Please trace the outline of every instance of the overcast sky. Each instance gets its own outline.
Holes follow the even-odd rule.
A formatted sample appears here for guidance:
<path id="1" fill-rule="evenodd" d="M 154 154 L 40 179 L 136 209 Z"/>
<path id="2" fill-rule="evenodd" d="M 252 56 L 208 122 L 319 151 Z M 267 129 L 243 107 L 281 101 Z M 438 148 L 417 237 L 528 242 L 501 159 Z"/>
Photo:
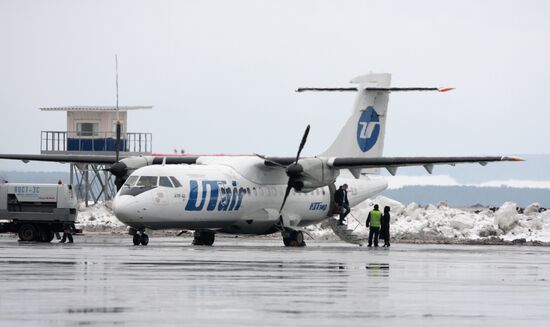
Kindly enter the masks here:
<path id="1" fill-rule="evenodd" d="M 304 155 L 316 155 L 330 144 L 349 115 L 355 97 L 349 93 L 294 93 L 300 86 L 345 87 L 351 78 L 367 72 L 391 72 L 394 86 L 455 86 L 457 91 L 443 94 L 391 94 L 386 138 L 385 155 L 457 155 L 549 153 L 550 2 L 544 1 L 163 1 L 0 1 L 0 153 L 40 153 L 40 130 L 66 130 L 65 113 L 39 112 L 38 107 L 74 105 L 115 105 L 114 54 L 119 56 L 120 99 L 121 105 L 154 105 L 154 110 L 130 113 L 128 131 L 153 133 L 153 152 L 164 153 L 180 147 L 191 153 L 263 153 L 271 155 L 294 155 L 305 127 L 308 123 L 313 126 Z M 24 169 L 23 164 L 1 161 L 0 169 Z"/>

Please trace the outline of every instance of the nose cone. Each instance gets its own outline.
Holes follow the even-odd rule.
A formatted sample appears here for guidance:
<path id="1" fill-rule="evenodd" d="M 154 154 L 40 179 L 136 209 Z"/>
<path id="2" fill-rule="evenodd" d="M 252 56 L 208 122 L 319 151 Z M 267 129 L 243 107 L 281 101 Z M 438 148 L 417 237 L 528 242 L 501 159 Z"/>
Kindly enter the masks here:
<path id="1" fill-rule="evenodd" d="M 128 224 L 135 220 L 137 215 L 137 202 L 133 196 L 125 195 L 117 195 L 113 202 L 113 210 L 118 220 L 126 224 Z"/>

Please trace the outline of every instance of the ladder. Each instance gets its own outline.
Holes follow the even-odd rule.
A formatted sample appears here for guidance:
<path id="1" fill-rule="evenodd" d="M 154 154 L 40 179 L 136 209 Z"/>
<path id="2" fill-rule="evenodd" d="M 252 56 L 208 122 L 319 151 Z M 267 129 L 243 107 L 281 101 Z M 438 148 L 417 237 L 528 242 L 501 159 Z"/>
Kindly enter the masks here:
<path id="1" fill-rule="evenodd" d="M 360 237 L 353 233 L 355 229 L 350 229 L 348 225 L 344 224 L 339 226 L 339 220 L 335 218 L 329 218 L 328 223 L 332 229 L 336 236 L 337 236 L 343 241 L 348 243 L 355 244 L 361 246 L 366 243 L 366 239 Z"/>

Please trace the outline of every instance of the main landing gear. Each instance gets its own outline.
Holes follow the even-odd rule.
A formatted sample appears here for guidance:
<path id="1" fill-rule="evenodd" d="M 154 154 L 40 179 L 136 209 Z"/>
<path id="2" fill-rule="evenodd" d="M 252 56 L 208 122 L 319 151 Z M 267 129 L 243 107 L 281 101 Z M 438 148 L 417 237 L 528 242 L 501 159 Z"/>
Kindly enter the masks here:
<path id="1" fill-rule="evenodd" d="M 302 247 L 306 246 L 306 244 L 304 240 L 304 236 L 302 231 L 298 231 L 290 229 L 287 229 L 281 233 L 283 238 L 283 242 L 285 246 L 290 247 Z"/>
<path id="2" fill-rule="evenodd" d="M 144 230 L 136 231 L 138 230 L 133 230 L 133 244 L 136 246 L 140 245 L 140 244 L 145 246 L 148 244 L 149 240 L 149 238 L 147 234 L 146 234 Z M 132 230 L 130 230 L 130 233 L 132 233 Z"/>
<path id="3" fill-rule="evenodd" d="M 192 243 L 193 245 L 197 245 L 212 246 L 215 240 L 215 233 L 211 231 L 205 230 L 198 230 L 194 232 L 194 239 Z"/>

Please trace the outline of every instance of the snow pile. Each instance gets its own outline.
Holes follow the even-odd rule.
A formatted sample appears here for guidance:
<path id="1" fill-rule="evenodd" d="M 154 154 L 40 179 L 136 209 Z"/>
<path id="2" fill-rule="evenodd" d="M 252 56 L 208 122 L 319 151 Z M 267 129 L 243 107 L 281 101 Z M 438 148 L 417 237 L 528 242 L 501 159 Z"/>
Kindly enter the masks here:
<path id="1" fill-rule="evenodd" d="M 99 203 L 88 207 L 86 207 L 81 203 L 77 207 L 78 212 L 77 221 L 79 228 L 83 228 L 88 231 L 111 231 L 126 230 L 126 226 L 118 220 L 110 208 L 108 204 Z"/>
<path id="2" fill-rule="evenodd" d="M 375 204 L 379 205 L 381 212 L 385 206 L 391 206 L 391 232 L 393 240 L 426 241 L 459 241 L 500 239 L 506 241 L 512 241 L 517 240 L 550 242 L 550 211 L 539 213 L 540 206 L 536 203 L 526 207 L 522 214 L 517 212 L 515 203 L 506 202 L 495 212 L 488 209 L 483 209 L 477 213 L 472 210 L 466 210 L 450 208 L 443 202 L 436 205 L 420 206 L 414 202 L 405 206 L 401 203 L 383 196 L 379 196 L 371 200 L 367 200 L 353 208 L 348 220 L 349 228 L 354 229 L 354 233 L 364 237 L 368 237 L 368 230 L 364 225 L 369 212 Z M 311 233 L 316 237 L 327 238 L 326 232 L 322 226 L 312 228 Z"/>

